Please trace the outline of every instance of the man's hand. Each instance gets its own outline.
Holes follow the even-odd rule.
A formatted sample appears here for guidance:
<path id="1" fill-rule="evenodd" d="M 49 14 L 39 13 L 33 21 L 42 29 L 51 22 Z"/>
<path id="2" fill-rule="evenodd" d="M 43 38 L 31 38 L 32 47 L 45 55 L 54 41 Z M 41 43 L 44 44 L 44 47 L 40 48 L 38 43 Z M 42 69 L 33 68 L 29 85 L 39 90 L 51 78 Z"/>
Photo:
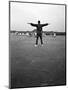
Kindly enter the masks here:
<path id="1" fill-rule="evenodd" d="M 29 23 L 26 24 L 30 24 L 32 26 L 37 27 L 37 24 Z"/>
<path id="2" fill-rule="evenodd" d="M 32 23 L 28 23 L 26 24 L 30 24 Z"/>
<path id="3" fill-rule="evenodd" d="M 50 23 L 46 23 L 49 25 L 50 25 Z"/>

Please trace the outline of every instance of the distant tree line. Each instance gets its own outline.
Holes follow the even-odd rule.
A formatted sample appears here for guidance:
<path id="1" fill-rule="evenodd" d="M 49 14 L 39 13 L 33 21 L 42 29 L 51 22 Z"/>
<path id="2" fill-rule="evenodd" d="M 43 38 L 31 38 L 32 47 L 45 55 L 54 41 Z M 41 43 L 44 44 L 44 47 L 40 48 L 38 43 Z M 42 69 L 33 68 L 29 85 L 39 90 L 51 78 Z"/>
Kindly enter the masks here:
<path id="1" fill-rule="evenodd" d="M 60 32 L 48 31 L 44 31 L 41 33 L 44 33 L 46 35 L 53 35 L 55 33 L 57 35 L 66 35 L 66 32 Z M 17 31 L 13 30 L 9 32 L 12 33 L 22 33 L 26 34 L 27 33 L 31 34 L 36 32 L 36 30 L 30 31 Z"/>

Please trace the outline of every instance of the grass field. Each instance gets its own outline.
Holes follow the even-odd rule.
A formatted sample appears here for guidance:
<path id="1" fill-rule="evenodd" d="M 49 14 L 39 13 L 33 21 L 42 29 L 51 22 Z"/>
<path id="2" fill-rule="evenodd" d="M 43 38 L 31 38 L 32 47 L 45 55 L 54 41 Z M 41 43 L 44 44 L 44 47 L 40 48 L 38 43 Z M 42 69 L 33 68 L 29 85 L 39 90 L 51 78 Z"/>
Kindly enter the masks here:
<path id="1" fill-rule="evenodd" d="M 34 37 L 20 36 L 10 35 L 10 62 L 11 68 L 10 66 L 11 72 L 11 86 L 12 88 L 23 87 L 45 86 L 61 85 L 65 85 L 66 81 L 65 70 L 66 65 L 65 67 L 65 36 L 58 36 L 55 38 L 54 38 L 50 36 L 43 37 L 44 46 L 43 47 L 40 45 L 40 41 L 38 47 L 34 47 L 35 42 L 35 38 Z"/>

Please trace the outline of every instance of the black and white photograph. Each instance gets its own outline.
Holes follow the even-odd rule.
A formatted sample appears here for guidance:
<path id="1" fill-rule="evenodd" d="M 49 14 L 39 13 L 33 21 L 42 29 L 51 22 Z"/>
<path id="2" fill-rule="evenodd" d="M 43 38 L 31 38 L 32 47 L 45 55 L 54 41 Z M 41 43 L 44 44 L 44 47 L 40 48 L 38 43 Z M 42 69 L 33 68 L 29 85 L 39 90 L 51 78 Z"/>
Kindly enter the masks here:
<path id="1" fill-rule="evenodd" d="M 46 3 L 28 2 L 9 1 L 9 69 L 9 83 L 10 88 L 23 88 L 36 87 L 40 87 L 57 86 L 61 86 L 66 85 L 66 5 L 64 4 Z"/>

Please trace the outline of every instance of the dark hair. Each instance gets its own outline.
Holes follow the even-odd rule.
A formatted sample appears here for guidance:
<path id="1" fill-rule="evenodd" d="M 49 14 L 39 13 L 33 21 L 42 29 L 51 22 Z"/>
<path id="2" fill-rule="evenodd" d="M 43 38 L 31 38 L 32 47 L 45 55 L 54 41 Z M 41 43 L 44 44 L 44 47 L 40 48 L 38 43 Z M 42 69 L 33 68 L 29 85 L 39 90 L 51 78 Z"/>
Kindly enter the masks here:
<path id="1" fill-rule="evenodd" d="M 40 20 L 38 20 L 38 23 L 40 23 Z"/>

